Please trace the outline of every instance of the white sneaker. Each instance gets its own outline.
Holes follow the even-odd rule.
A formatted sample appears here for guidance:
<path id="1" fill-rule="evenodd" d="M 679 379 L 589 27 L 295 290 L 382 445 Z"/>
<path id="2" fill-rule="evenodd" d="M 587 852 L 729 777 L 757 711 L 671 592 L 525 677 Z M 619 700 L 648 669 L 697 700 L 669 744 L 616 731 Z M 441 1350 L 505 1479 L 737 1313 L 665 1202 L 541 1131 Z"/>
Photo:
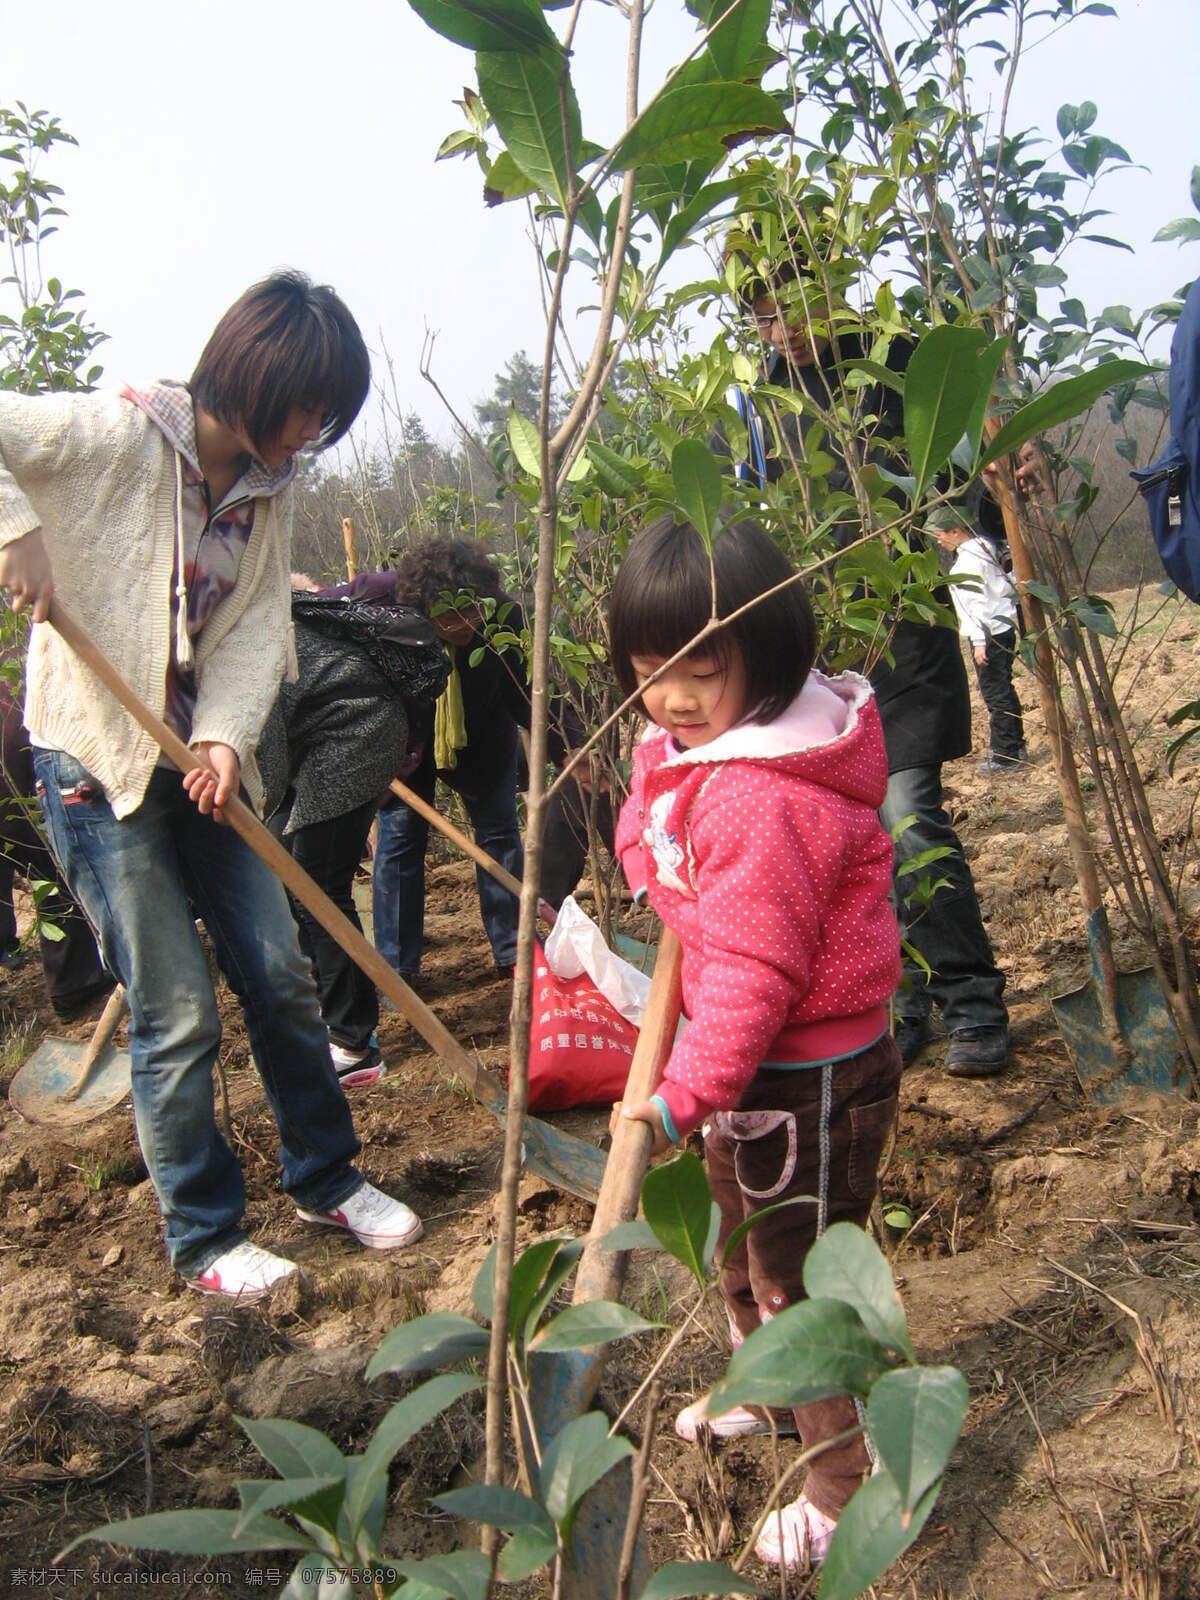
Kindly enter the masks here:
<path id="1" fill-rule="evenodd" d="M 770 1424 L 763 1413 L 739 1406 L 714 1416 L 708 1416 L 706 1397 L 684 1408 L 675 1418 L 676 1435 L 690 1443 L 696 1442 L 699 1433 L 704 1430 L 714 1439 L 728 1439 L 770 1433 Z M 776 1431 L 781 1435 L 790 1435 L 796 1432 L 794 1417 L 790 1412 L 777 1418 Z"/>
<path id="2" fill-rule="evenodd" d="M 245 1302 L 256 1300 L 266 1295 L 275 1283 L 299 1271 L 296 1264 L 243 1240 L 220 1256 L 199 1276 L 184 1280 L 188 1287 L 203 1293 L 228 1295 Z"/>
<path id="3" fill-rule="evenodd" d="M 755 1545 L 755 1554 L 766 1563 L 792 1570 L 818 1566 L 826 1557 L 836 1526 L 836 1520 L 822 1513 L 801 1494 L 796 1500 L 770 1514 Z"/>
<path id="4" fill-rule="evenodd" d="M 330 1053 L 342 1089 L 367 1086 L 376 1082 L 386 1075 L 386 1065 L 376 1044 L 372 1043 L 363 1051 L 352 1051 L 331 1042 Z"/>
<path id="5" fill-rule="evenodd" d="M 422 1236 L 423 1228 L 419 1217 L 403 1203 L 388 1196 L 364 1180 L 357 1189 L 337 1206 L 326 1211 L 310 1211 L 298 1207 L 298 1215 L 305 1221 L 347 1229 L 364 1247 L 378 1249 L 395 1249 L 412 1243 Z"/>

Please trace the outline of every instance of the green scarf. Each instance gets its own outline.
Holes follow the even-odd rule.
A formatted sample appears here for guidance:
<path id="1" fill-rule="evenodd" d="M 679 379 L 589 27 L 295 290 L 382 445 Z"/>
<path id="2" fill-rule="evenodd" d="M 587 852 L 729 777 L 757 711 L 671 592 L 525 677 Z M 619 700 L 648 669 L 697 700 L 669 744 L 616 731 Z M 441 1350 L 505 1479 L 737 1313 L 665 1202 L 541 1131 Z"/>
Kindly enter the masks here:
<path id="1" fill-rule="evenodd" d="M 457 751 L 464 748 L 467 742 L 461 680 L 457 663 L 457 648 L 451 645 L 450 652 L 452 667 L 445 689 L 437 702 L 435 710 L 434 743 L 435 766 L 440 770 L 452 770 L 457 764 Z"/>

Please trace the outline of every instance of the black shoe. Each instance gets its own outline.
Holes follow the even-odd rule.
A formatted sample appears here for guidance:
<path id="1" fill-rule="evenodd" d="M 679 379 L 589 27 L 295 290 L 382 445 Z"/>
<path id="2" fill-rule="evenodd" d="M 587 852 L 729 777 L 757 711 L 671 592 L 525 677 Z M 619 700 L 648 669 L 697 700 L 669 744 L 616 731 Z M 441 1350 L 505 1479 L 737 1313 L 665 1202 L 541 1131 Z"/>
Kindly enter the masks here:
<path id="1" fill-rule="evenodd" d="M 27 952 L 18 940 L 14 940 L 11 944 L 6 945 L 0 952 L 0 969 L 11 971 L 17 970 L 23 966 L 27 957 Z"/>
<path id="2" fill-rule="evenodd" d="M 1027 756 L 1009 757 L 998 756 L 993 752 L 989 751 L 986 757 L 978 765 L 977 770 L 985 776 L 1006 775 L 1012 775 L 1018 772 L 1027 762 Z"/>
<path id="3" fill-rule="evenodd" d="M 1009 1035 L 1007 1027 L 1002 1025 L 984 1025 L 953 1030 L 949 1036 L 949 1043 L 944 1062 L 945 1070 L 949 1075 L 961 1077 L 985 1077 L 995 1075 L 1003 1071 L 1009 1063 Z"/>
<path id="4" fill-rule="evenodd" d="M 920 1056 L 930 1037 L 931 1026 L 929 1016 L 916 1018 L 896 1017 L 894 1036 L 904 1069 L 911 1066 Z"/>
<path id="5" fill-rule="evenodd" d="M 504 965 L 497 963 L 494 967 L 499 978 L 510 982 L 514 979 L 515 973 L 515 965 Z"/>
<path id="6" fill-rule="evenodd" d="M 83 989 L 64 994 L 52 995 L 51 1002 L 56 1015 L 61 1021 L 68 1022 L 75 1020 L 89 1011 L 102 999 L 106 999 L 115 987 L 115 980 L 106 974 L 103 978 Z"/>

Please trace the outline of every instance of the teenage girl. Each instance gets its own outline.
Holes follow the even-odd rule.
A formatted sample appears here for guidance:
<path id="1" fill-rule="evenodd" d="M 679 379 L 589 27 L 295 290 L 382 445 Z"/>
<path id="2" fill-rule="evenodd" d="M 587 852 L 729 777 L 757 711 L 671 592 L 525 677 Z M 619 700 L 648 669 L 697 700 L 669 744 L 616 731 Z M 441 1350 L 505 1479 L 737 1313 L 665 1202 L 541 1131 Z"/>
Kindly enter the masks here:
<path id="1" fill-rule="evenodd" d="M 652 1100 L 621 1107 L 621 1114 L 650 1123 L 656 1154 L 702 1127 L 709 1182 L 722 1213 L 721 1243 L 747 1215 L 791 1196 L 814 1196 L 815 1203 L 779 1211 L 749 1232 L 723 1273 L 721 1287 L 735 1344 L 803 1294 L 802 1271 L 807 1249 L 834 1220 L 866 1221 L 874 1195 L 878 1162 L 898 1108 L 899 1057 L 888 1031 L 887 1002 L 900 977 L 898 929 L 889 902 L 893 847 L 876 814 L 888 781 L 882 729 L 870 685 L 854 673 L 828 677 L 812 670 L 816 649 L 814 615 L 798 582 L 769 596 L 656 677 L 665 663 L 699 633 L 711 614 L 715 573 L 717 615 L 725 618 L 790 578 L 789 564 L 756 523 L 740 522 L 718 536 L 710 559 L 695 529 L 666 518 L 636 537 L 618 572 L 610 609 L 611 658 L 623 693 L 636 692 L 652 725 L 636 749 L 631 792 L 618 820 L 617 847 L 629 884 L 682 939 L 685 1027 Z M 798 1498 L 767 1521 L 756 1550 L 761 1559 L 793 1567 L 823 1559 L 839 1514 L 870 1467 L 862 1433 L 816 1456 Z M 795 1409 L 794 1425 L 806 1450 L 860 1424 L 855 1402 L 841 1397 Z M 763 1414 L 741 1409 L 709 1417 L 703 1398 L 680 1413 L 675 1430 L 690 1441 L 703 1426 L 719 1439 L 766 1430 Z"/>
<path id="2" fill-rule="evenodd" d="M 369 359 L 356 322 L 332 290 L 281 272 L 248 290 L 219 321 L 189 382 L 36 397 L 0 393 L 0 583 L 39 625 L 56 594 L 146 703 L 190 745 L 196 764 L 182 777 L 49 626 L 32 627 L 25 706 L 43 822 L 65 880 L 99 934 L 105 963 L 128 991 L 134 1108 L 140 1146 L 162 1210 L 170 1263 L 192 1288 L 253 1298 L 296 1269 L 292 1261 L 251 1245 L 240 1230 L 245 1188 L 237 1160 L 215 1125 L 211 1076 L 221 1037 L 216 998 L 194 917 L 203 918 L 224 975 L 241 1002 L 252 1050 L 279 1130 L 283 1185 L 303 1221 L 345 1229 L 364 1245 L 390 1249 L 417 1238 L 422 1224 L 409 1209 L 366 1183 L 352 1164 L 359 1147 L 282 885 L 231 828 L 218 826 L 222 807 L 242 789 L 255 806 L 262 800 L 254 750 L 289 663 L 289 553 L 295 456 L 304 446 L 328 446 L 348 430 L 369 388 Z"/>

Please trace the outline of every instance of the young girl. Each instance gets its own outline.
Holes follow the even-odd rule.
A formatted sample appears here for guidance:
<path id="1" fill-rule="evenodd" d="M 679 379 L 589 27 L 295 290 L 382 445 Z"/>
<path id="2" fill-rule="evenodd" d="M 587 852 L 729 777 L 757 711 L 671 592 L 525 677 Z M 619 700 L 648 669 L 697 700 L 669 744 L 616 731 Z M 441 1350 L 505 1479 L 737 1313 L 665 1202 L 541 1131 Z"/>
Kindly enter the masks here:
<path id="1" fill-rule="evenodd" d="M 942 548 L 954 553 L 950 576 L 974 581 L 951 584 L 953 602 L 959 619 L 961 636 L 970 643 L 978 684 L 989 715 L 991 749 L 978 769 L 985 774 L 1014 772 L 1027 757 L 1023 730 L 1022 709 L 1013 684 L 1013 664 L 1017 638 L 1018 606 L 1015 585 L 1001 563 L 999 547 L 981 525 L 974 535 L 959 527 L 937 531 L 936 537 Z"/>
<path id="2" fill-rule="evenodd" d="M 304 446 L 331 444 L 349 428 L 368 390 L 369 359 L 356 323 L 332 290 L 281 272 L 248 290 L 220 320 L 189 383 L 154 383 L 120 391 L 28 397 L 0 393 L 0 584 L 42 624 L 54 595 L 96 641 L 141 698 L 189 743 L 197 762 L 184 778 L 47 625 L 31 629 L 25 708 L 43 820 L 65 879 L 99 934 L 105 963 L 128 990 L 134 1110 L 141 1149 L 161 1207 L 170 1262 L 192 1288 L 253 1298 L 296 1269 L 293 1262 L 251 1245 L 240 1231 L 245 1188 L 237 1160 L 215 1126 L 211 1077 L 221 1038 L 216 998 L 194 917 L 203 918 L 224 974 L 241 1001 L 252 1050 L 280 1132 L 283 1185 L 303 1221 L 346 1229 L 362 1244 L 391 1249 L 420 1235 L 419 1218 L 363 1180 L 351 1162 L 359 1149 L 282 885 L 232 829 L 219 827 L 222 806 L 242 787 L 256 805 L 262 794 L 253 752 L 289 661 L 289 552 L 295 454 Z"/>
<path id="3" fill-rule="evenodd" d="M 651 727 L 636 750 L 631 793 L 617 825 L 617 849 L 635 897 L 645 896 L 683 942 L 683 1002 L 689 1022 L 670 1056 L 658 1094 L 621 1112 L 651 1124 L 656 1154 L 703 1126 L 707 1171 L 722 1214 L 721 1241 L 752 1212 L 794 1195 L 815 1196 L 815 1204 L 780 1211 L 750 1231 L 723 1274 L 721 1287 L 735 1344 L 803 1294 L 802 1268 L 809 1245 L 835 1220 L 867 1221 L 883 1145 L 897 1114 L 900 1061 L 888 1031 L 887 1002 L 900 977 L 898 929 L 889 902 L 893 846 L 876 815 L 888 778 L 879 715 L 867 680 L 851 673 L 830 678 L 813 671 L 816 624 L 798 583 L 772 594 L 657 677 L 659 668 L 701 631 L 713 608 L 709 557 L 695 530 L 666 518 L 637 537 L 618 572 L 609 613 L 612 659 L 621 690 L 641 696 Z M 862 1434 L 815 1457 L 799 1498 L 767 1521 L 756 1550 L 762 1559 L 791 1567 L 823 1559 L 839 1514 L 870 1466 Z M 741 521 L 718 536 L 713 551 L 718 615 L 725 618 L 789 578 L 790 566 L 756 524 Z M 795 1409 L 794 1423 L 806 1450 L 860 1423 L 853 1399 L 837 1398 Z M 764 1416 L 741 1408 L 711 1418 L 702 1399 L 679 1414 L 675 1431 L 690 1441 L 702 1425 L 718 1438 L 765 1430 Z"/>

